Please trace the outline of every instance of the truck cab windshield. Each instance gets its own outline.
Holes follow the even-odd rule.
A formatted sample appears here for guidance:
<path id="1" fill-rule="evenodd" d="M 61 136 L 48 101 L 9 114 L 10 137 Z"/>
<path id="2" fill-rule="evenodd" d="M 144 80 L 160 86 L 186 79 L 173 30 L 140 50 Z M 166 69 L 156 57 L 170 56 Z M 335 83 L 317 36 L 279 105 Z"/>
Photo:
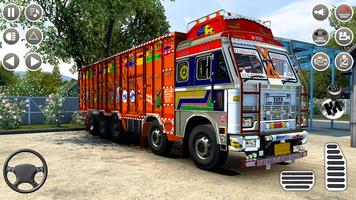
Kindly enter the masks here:
<path id="1" fill-rule="evenodd" d="M 286 55 L 277 53 L 274 53 L 270 52 L 269 55 L 272 61 L 274 67 L 276 71 L 285 83 L 286 82 L 296 82 L 296 78 L 294 72 Z"/>
<path id="2" fill-rule="evenodd" d="M 237 60 L 242 78 L 247 79 L 266 79 L 266 74 L 263 68 L 262 62 L 257 50 L 244 48 L 235 48 L 234 50 Z"/>

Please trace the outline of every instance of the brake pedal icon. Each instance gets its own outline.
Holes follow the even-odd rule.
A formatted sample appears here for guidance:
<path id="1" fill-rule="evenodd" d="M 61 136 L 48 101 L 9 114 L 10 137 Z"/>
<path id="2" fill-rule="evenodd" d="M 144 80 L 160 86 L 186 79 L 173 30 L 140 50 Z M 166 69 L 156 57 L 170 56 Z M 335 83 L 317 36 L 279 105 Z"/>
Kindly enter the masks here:
<path id="1" fill-rule="evenodd" d="M 346 160 L 338 144 L 334 143 L 329 143 L 325 145 L 325 185 L 327 190 L 330 191 L 341 191 L 346 190 L 347 186 L 347 181 Z"/>
<path id="2" fill-rule="evenodd" d="M 280 183 L 284 190 L 289 191 L 308 191 L 314 186 L 315 182 L 315 175 L 313 171 L 282 171 L 280 174 Z"/>

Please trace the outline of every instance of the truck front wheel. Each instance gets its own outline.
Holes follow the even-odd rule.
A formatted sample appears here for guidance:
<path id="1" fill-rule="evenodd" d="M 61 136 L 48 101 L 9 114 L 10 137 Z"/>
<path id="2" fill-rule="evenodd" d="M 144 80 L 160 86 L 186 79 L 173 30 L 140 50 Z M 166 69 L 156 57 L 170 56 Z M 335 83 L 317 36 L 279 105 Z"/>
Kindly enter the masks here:
<path id="1" fill-rule="evenodd" d="M 169 142 L 167 136 L 164 132 L 163 134 L 163 127 L 156 121 L 152 121 L 148 129 L 149 130 L 148 135 L 148 143 L 153 153 L 159 155 L 163 156 L 169 154 L 170 150 L 171 151 L 173 144 L 170 140 Z"/>
<path id="2" fill-rule="evenodd" d="M 201 169 L 206 170 L 213 170 L 218 168 L 222 166 L 226 161 L 228 152 L 220 150 L 219 144 L 217 144 L 215 132 L 213 126 L 209 125 L 199 125 L 193 129 L 189 137 L 189 152 L 192 159 L 196 166 Z"/>

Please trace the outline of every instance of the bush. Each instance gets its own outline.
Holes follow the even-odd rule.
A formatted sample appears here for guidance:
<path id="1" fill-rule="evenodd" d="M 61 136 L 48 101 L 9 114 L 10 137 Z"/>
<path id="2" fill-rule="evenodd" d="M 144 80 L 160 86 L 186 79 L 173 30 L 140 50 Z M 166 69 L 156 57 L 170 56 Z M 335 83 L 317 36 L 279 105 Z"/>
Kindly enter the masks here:
<path id="1" fill-rule="evenodd" d="M 5 94 L 0 94 L 0 128 L 7 129 L 14 129 L 19 127 L 21 123 L 21 119 L 25 103 L 23 101 L 19 101 L 16 99 L 11 99 L 4 95 Z"/>
<path id="2" fill-rule="evenodd" d="M 75 112 L 72 116 L 71 124 L 80 126 L 84 126 L 84 121 L 80 115 L 79 116 L 79 112 Z"/>
<path id="3" fill-rule="evenodd" d="M 42 111 L 43 111 L 45 122 L 50 125 L 55 127 L 59 127 L 61 123 L 61 119 L 63 118 L 63 100 L 64 102 L 63 93 L 63 89 L 59 89 L 55 94 L 49 95 L 47 99 L 46 100 L 46 104 Z"/>

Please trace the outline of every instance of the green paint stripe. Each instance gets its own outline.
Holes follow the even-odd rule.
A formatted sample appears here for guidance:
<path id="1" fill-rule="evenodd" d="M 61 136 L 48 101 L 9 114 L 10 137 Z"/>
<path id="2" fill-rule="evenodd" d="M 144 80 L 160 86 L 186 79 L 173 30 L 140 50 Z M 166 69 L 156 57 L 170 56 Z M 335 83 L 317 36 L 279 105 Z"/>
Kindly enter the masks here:
<path id="1" fill-rule="evenodd" d="M 192 110 L 207 111 L 213 111 L 213 107 L 208 107 L 210 106 L 206 107 L 191 106 L 182 106 L 182 110 L 187 110 L 191 111 Z"/>
<path id="2" fill-rule="evenodd" d="M 147 56 L 146 58 L 146 62 L 149 62 L 147 63 L 152 62 L 152 56 Z"/>

